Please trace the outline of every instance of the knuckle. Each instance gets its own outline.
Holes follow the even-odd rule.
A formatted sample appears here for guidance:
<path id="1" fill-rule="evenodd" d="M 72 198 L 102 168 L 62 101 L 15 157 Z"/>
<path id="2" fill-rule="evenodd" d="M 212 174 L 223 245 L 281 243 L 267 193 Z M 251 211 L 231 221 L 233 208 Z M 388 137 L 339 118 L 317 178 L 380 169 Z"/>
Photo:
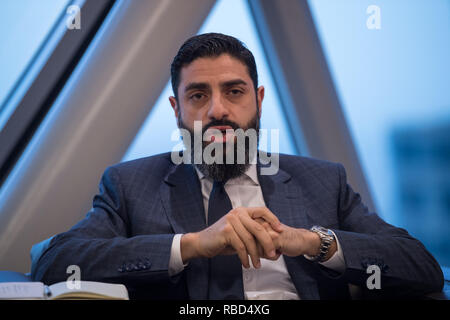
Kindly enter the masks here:
<path id="1" fill-rule="evenodd" d="M 251 234 L 247 234 L 244 236 L 244 240 L 248 243 L 252 243 L 254 240 L 253 236 Z"/>
<path id="2" fill-rule="evenodd" d="M 223 231 L 224 233 L 228 235 L 232 233 L 233 229 L 231 225 L 229 224 L 228 224 L 224 226 Z"/>
<path id="3" fill-rule="evenodd" d="M 225 220 L 228 224 L 232 223 L 235 219 L 235 215 L 231 212 L 225 216 Z"/>
<path id="4" fill-rule="evenodd" d="M 235 250 L 241 251 L 245 251 L 246 248 L 245 247 L 242 243 L 237 243 L 239 244 L 236 244 L 235 248 L 237 249 Z"/>

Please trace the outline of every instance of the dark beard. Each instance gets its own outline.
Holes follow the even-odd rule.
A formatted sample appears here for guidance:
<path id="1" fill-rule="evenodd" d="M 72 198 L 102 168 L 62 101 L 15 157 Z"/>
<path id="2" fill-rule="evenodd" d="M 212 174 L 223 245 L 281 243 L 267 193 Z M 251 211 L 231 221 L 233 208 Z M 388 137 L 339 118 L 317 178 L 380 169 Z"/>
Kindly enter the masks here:
<path id="1" fill-rule="evenodd" d="M 250 165 L 252 160 L 255 159 L 258 143 L 259 145 L 259 121 L 258 112 L 249 122 L 245 128 L 240 128 L 239 125 L 234 122 L 227 120 L 214 120 L 212 121 L 202 128 L 202 138 L 207 129 L 214 126 L 226 125 L 231 126 L 234 130 L 241 129 L 245 131 L 249 129 L 254 129 L 256 132 L 256 146 L 250 146 L 250 140 L 246 135 L 244 147 L 240 146 L 236 143 L 231 144 L 234 149 L 234 158 L 232 163 L 226 163 L 226 147 L 224 142 L 223 155 L 223 163 L 216 163 L 208 164 L 203 161 L 203 154 L 205 147 L 209 145 L 209 142 L 202 141 L 202 162 L 194 165 L 207 177 L 215 181 L 225 181 L 240 176 L 246 172 Z M 194 131 L 186 126 L 179 115 L 178 127 L 189 131 L 191 142 L 191 163 L 195 163 L 194 158 L 195 154 L 194 141 Z M 244 153 L 244 163 L 238 163 L 238 155 Z"/>

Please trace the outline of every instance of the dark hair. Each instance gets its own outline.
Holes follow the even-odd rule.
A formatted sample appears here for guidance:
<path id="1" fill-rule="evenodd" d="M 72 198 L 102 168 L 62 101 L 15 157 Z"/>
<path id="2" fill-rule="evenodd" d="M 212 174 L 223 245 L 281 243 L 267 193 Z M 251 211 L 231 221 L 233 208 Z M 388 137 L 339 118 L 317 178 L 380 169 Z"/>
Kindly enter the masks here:
<path id="1" fill-rule="evenodd" d="M 217 57 L 223 54 L 228 54 L 242 62 L 247 67 L 249 75 L 253 82 L 254 87 L 256 92 L 258 82 L 258 78 L 256 65 L 254 57 L 250 50 L 247 49 L 244 43 L 234 37 L 218 33 L 207 33 L 191 37 L 185 41 L 180 48 L 171 65 L 171 79 L 172 87 L 175 97 L 178 102 L 178 89 L 180 81 L 180 73 L 182 68 L 195 60 L 195 59 L 203 57 Z"/>

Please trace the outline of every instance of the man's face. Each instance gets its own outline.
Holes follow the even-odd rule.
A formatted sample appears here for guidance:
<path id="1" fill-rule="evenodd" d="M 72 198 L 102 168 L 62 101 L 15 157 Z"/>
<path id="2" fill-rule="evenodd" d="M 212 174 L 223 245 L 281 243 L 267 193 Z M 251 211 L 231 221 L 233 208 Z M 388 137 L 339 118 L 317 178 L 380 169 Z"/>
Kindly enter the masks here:
<path id="1" fill-rule="evenodd" d="M 256 145 L 252 145 L 246 137 L 244 145 L 235 144 L 236 138 L 231 131 L 239 129 L 252 129 L 257 135 L 261 113 L 261 104 L 264 97 L 264 87 L 259 87 L 256 92 L 246 66 L 238 60 L 224 53 L 218 57 L 198 58 L 181 70 L 178 92 L 178 101 L 173 97 L 169 98 L 177 119 L 178 127 L 189 130 L 191 137 L 191 146 L 194 142 L 194 121 L 201 121 L 202 127 L 202 136 L 206 137 L 202 144 L 202 152 L 210 143 L 226 145 L 223 150 L 223 158 L 229 151 L 227 147 L 233 147 L 235 158 L 239 153 L 245 157 L 244 163 L 236 163 L 236 159 L 231 163 L 196 164 L 197 168 L 207 176 L 215 180 L 225 180 L 242 175 L 255 155 Z M 222 131 L 222 135 L 214 135 L 212 129 Z M 198 151 L 191 149 L 193 159 Z"/>
<path id="2" fill-rule="evenodd" d="M 180 76 L 180 84 L 178 88 L 178 103 L 174 97 L 169 98 L 179 124 L 182 120 L 182 124 L 188 129 L 193 130 L 195 121 L 202 121 L 203 129 L 215 128 L 221 130 L 242 128 L 247 130 L 247 126 L 256 116 L 259 120 L 261 113 L 261 105 L 264 95 L 264 87 L 259 87 L 256 93 L 246 66 L 238 60 L 226 54 L 216 57 L 198 58 L 188 65 L 182 68 Z M 227 125 L 213 125 L 222 121 L 231 123 Z M 234 122 L 235 128 L 230 124 Z"/>

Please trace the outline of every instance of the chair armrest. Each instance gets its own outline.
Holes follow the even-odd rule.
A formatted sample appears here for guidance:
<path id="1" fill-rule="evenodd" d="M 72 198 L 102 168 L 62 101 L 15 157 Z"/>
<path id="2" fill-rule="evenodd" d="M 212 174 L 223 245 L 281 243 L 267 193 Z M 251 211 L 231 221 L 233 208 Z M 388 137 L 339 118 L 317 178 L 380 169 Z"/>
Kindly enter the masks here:
<path id="1" fill-rule="evenodd" d="M 450 268 L 448 267 L 441 266 L 444 276 L 444 287 L 442 291 L 441 292 L 437 292 L 426 295 L 427 300 L 428 299 L 437 300 L 450 300 Z"/>
<path id="2" fill-rule="evenodd" d="M 22 273 L 13 271 L 0 271 L 0 282 L 32 282 L 31 277 L 27 274 Z"/>

